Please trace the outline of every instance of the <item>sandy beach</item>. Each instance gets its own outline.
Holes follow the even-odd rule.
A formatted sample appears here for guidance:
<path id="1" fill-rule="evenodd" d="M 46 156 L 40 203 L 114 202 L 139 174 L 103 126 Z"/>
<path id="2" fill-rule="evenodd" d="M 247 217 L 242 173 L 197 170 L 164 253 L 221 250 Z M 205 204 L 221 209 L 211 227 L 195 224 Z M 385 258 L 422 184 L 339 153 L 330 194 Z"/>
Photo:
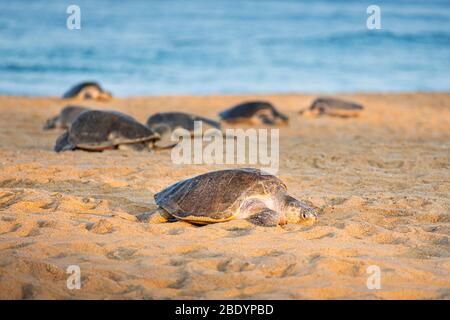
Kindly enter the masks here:
<path id="1" fill-rule="evenodd" d="M 360 117 L 352 119 L 300 117 L 297 112 L 311 103 L 315 95 L 204 96 L 138 97 L 101 102 L 81 102 L 95 108 L 120 110 L 145 123 L 148 116 L 159 111 L 182 111 L 200 114 L 216 119 L 218 112 L 234 104 L 250 99 L 269 100 L 290 117 L 290 125 L 280 129 L 280 169 L 278 173 L 292 195 L 313 205 L 319 211 L 319 222 L 313 226 L 290 225 L 273 228 L 258 227 L 241 220 L 199 227 L 183 222 L 154 225 L 138 222 L 135 215 L 155 209 L 154 194 L 178 180 L 228 166 L 208 165 L 173 165 L 169 151 L 152 153 L 113 150 L 100 153 L 77 151 L 58 154 L 53 151 L 55 140 L 63 131 L 42 131 L 42 125 L 65 105 L 78 102 L 53 98 L 0 97 L 0 299 L 450 299 L 450 93 L 410 93 L 406 94 L 346 94 L 338 96 L 363 103 L 367 108 Z M 80 290 L 68 290 L 66 268 L 72 265 L 80 266 L 82 283 Z M 367 288 L 367 268 L 374 265 L 381 269 L 381 289 Z"/>

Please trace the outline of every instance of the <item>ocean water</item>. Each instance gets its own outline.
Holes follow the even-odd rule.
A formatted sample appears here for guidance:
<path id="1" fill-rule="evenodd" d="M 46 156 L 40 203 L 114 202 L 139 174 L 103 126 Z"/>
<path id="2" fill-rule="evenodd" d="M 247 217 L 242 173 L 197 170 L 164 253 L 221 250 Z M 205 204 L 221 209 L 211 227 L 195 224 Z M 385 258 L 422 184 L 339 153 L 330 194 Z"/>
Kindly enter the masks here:
<path id="1" fill-rule="evenodd" d="M 381 1 L 321 0 L 317 1 L 271 0 L 161 0 L 157 1 L 81 0 L 8 0 L 0 2 L 0 94 L 37 95 L 60 95 L 74 83 L 84 80 L 97 80 L 117 96 L 174 94 L 206 94 L 308 92 L 393 91 L 450 91 L 450 0 L 413 1 Z M 368 30 L 366 26 L 367 6 L 375 4 L 381 8 L 381 30 Z M 81 8 L 81 30 L 69 30 L 66 26 L 67 8 L 72 3 Z"/>

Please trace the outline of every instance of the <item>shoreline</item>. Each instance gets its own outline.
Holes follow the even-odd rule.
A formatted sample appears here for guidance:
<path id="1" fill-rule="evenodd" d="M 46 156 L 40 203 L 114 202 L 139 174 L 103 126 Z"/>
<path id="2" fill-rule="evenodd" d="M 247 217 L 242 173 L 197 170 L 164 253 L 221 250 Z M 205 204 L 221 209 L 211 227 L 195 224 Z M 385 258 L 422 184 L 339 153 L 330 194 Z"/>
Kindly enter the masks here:
<path id="1" fill-rule="evenodd" d="M 445 95 L 450 94 L 450 91 L 349 91 L 327 92 L 308 92 L 294 91 L 292 92 L 258 92 L 228 93 L 195 94 L 179 93 L 160 94 L 148 95 L 113 96 L 113 99 L 118 100 L 153 98 L 188 98 L 192 97 L 199 98 L 222 97 L 248 97 L 271 96 L 300 96 L 298 97 L 307 96 L 315 97 L 320 96 L 339 96 L 362 95 L 366 96 L 387 95 Z M 41 99 L 56 99 L 64 101 L 76 100 L 74 99 L 62 99 L 61 96 L 45 95 L 26 95 L 2 93 L 0 91 L 0 98 L 18 98 Z"/>

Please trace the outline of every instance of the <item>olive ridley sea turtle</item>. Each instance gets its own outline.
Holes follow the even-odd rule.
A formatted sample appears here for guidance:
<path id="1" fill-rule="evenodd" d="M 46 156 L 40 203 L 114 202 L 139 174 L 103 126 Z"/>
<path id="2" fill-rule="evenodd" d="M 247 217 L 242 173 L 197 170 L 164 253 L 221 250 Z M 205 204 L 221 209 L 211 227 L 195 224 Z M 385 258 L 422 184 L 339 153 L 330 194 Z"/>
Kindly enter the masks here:
<path id="1" fill-rule="evenodd" d="M 138 217 L 141 222 L 160 223 L 176 220 L 183 220 L 195 224 L 207 224 L 228 221 L 234 219 L 246 219 L 257 225 L 264 226 L 276 226 L 280 224 L 292 223 L 312 225 L 317 219 L 317 215 L 314 210 L 306 204 L 294 198 L 287 193 L 287 187 L 281 180 L 274 176 L 257 169 L 247 168 L 233 169 L 214 171 L 178 182 L 157 193 L 155 197 L 158 208 L 151 212 L 142 214 Z"/>
<path id="2" fill-rule="evenodd" d="M 288 123 L 289 118 L 285 115 L 279 112 L 271 103 L 264 101 L 252 101 L 248 102 L 245 102 L 237 105 L 220 113 L 219 115 L 222 120 L 229 123 L 239 123 L 271 125 L 286 124 Z"/>
<path id="3" fill-rule="evenodd" d="M 162 113 L 157 113 L 149 117 L 147 121 L 147 126 L 153 131 L 157 133 L 161 136 L 161 144 L 163 140 L 168 146 L 172 143 L 171 140 L 172 133 L 177 129 L 181 128 L 186 130 L 193 134 L 195 127 L 194 125 L 197 120 L 208 127 L 213 128 L 220 130 L 222 125 L 218 122 L 210 119 L 195 115 L 186 113 L 178 112 L 160 112 Z"/>
<path id="4" fill-rule="evenodd" d="M 112 111 L 88 110 L 81 113 L 72 124 L 69 130 L 58 138 L 54 150 L 58 152 L 69 150 L 80 149 L 92 151 L 98 151 L 117 148 L 126 150 L 130 149 L 135 150 L 150 150 L 158 147 L 154 145 L 159 139 L 159 135 L 144 125 L 138 122 L 133 118 L 120 112 Z"/>
<path id="5" fill-rule="evenodd" d="M 310 107 L 304 110 L 300 110 L 300 114 L 307 116 L 320 116 L 324 115 L 344 118 L 355 117 L 359 116 L 364 109 L 364 107 L 360 104 L 348 101 L 335 98 L 325 97 L 319 97 L 312 103 Z"/>
<path id="6" fill-rule="evenodd" d="M 110 92 L 104 91 L 102 87 L 96 82 L 83 82 L 74 86 L 67 91 L 63 96 L 64 99 L 71 98 L 85 99 L 102 100 L 109 100 L 112 98 L 112 94 Z"/>

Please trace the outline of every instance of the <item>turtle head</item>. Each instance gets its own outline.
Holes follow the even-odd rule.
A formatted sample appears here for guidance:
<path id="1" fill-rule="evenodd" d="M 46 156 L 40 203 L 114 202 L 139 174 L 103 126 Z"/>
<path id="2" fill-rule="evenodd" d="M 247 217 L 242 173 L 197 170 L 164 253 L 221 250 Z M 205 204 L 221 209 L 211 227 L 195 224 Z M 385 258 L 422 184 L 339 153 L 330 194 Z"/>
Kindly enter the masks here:
<path id="1" fill-rule="evenodd" d="M 83 99 L 85 99 L 90 100 L 88 99 L 103 101 L 107 101 L 111 99 L 112 99 L 112 95 L 110 92 L 101 90 L 100 88 L 94 86 L 90 86 L 83 89 L 80 94 Z"/>
<path id="2" fill-rule="evenodd" d="M 321 114 L 322 110 L 321 109 L 313 108 L 315 109 L 310 108 L 306 108 L 301 110 L 300 109 L 299 114 L 302 116 L 308 118 L 313 118 L 317 117 Z"/>
<path id="3" fill-rule="evenodd" d="M 112 99 L 112 95 L 111 92 L 107 91 L 103 91 L 99 92 L 98 96 L 98 100 L 107 101 L 111 99 Z"/>
<path id="4" fill-rule="evenodd" d="M 317 215 L 315 211 L 310 207 L 304 203 L 286 194 L 284 201 L 284 215 L 287 223 L 300 224 L 310 225 L 314 224 L 317 220 Z"/>
<path id="5" fill-rule="evenodd" d="M 289 122 L 289 117 L 284 114 L 283 114 L 275 109 L 273 109 L 273 114 L 275 121 L 276 124 L 281 125 L 287 125 Z"/>
<path id="6" fill-rule="evenodd" d="M 52 129 L 56 127 L 56 123 L 58 119 L 58 117 L 53 117 L 49 119 L 46 122 L 46 123 L 43 127 L 44 130 L 47 130 Z"/>
<path id="7" fill-rule="evenodd" d="M 275 123 L 280 126 L 287 126 L 289 123 L 289 118 L 285 117 L 287 116 L 281 115 L 283 116 L 278 117 L 275 119 Z"/>

